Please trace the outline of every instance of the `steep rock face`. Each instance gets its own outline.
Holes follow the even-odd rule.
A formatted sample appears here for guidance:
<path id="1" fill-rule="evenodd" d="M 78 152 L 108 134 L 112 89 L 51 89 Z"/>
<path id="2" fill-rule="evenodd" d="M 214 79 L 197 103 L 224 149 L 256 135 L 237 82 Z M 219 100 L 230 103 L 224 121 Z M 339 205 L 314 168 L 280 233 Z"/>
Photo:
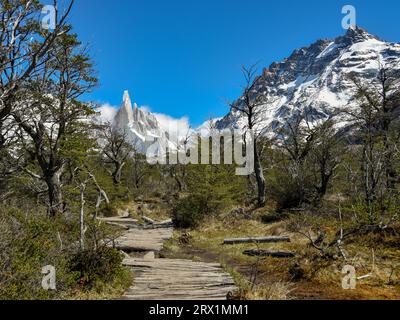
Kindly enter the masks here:
<path id="1" fill-rule="evenodd" d="M 114 129 L 118 130 L 126 133 L 129 141 L 136 149 L 140 153 L 155 157 L 158 157 L 164 154 L 168 147 L 171 151 L 177 147 L 170 141 L 169 141 L 167 133 L 162 129 L 158 121 L 154 115 L 146 110 L 138 107 L 136 103 L 132 109 L 132 103 L 128 91 L 125 91 L 122 104 L 114 119 L 113 124 Z"/>
<path id="2" fill-rule="evenodd" d="M 267 135 L 271 135 L 279 128 L 302 112 L 306 109 L 311 122 L 328 117 L 346 107 L 352 107 L 351 99 L 354 93 L 354 88 L 347 76 L 353 72 L 366 79 L 372 77 L 377 71 L 380 63 L 395 69 L 400 69 L 400 45 L 383 41 L 360 28 L 356 27 L 348 30 L 346 34 L 333 40 L 320 40 L 308 47 L 295 50 L 291 56 L 279 63 L 274 63 L 268 68 L 263 70 L 262 75 L 256 78 L 254 84 L 254 96 L 263 95 L 268 103 L 262 107 L 258 129 Z M 246 121 L 237 111 L 233 110 L 216 124 L 218 129 L 233 128 L 244 128 Z M 235 105 L 240 106 L 243 102 L 243 97 L 236 101 Z M 345 126 L 347 121 L 343 118 L 338 126 Z"/>
<path id="3" fill-rule="evenodd" d="M 113 124 L 114 128 L 116 128 L 123 131 L 127 128 L 128 124 L 133 123 L 134 119 L 132 107 L 132 105 L 128 91 L 125 91 L 123 97 L 123 102 L 121 107 L 117 113 L 114 119 Z"/>

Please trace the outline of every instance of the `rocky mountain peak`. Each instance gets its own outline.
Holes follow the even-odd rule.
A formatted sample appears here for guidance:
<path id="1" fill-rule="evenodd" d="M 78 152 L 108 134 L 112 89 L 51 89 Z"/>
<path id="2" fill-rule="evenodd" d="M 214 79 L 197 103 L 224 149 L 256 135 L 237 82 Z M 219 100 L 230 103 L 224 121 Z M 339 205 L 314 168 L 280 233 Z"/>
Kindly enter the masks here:
<path id="1" fill-rule="evenodd" d="M 128 91 L 124 91 L 122 104 L 114 119 L 113 123 L 113 127 L 120 128 L 125 128 L 129 123 L 133 122 L 134 117 L 133 116 L 132 103 Z"/>
<path id="2" fill-rule="evenodd" d="M 380 40 L 379 38 L 369 33 L 364 29 L 358 26 L 353 26 L 349 28 L 344 36 L 339 37 L 335 39 L 335 43 L 339 45 L 349 46 L 350 45 L 372 39 Z"/>
<path id="3" fill-rule="evenodd" d="M 318 40 L 312 45 L 295 50 L 289 57 L 279 62 L 272 63 L 253 83 L 255 97 L 262 95 L 267 102 L 261 109 L 260 122 L 259 127 L 267 134 L 271 134 L 306 110 L 313 120 L 323 119 L 335 113 L 342 108 L 348 107 L 354 92 L 352 85 L 348 80 L 348 75 L 356 73 L 361 77 L 369 78 L 378 71 L 379 65 L 390 65 L 392 69 L 400 71 L 400 44 L 386 42 L 371 34 L 359 27 L 352 27 L 344 35 L 332 40 Z M 217 123 L 218 129 L 233 128 L 244 128 L 246 123 L 242 115 L 233 109 L 229 114 Z M 243 103 L 242 96 L 234 104 L 239 105 Z"/>
<path id="4" fill-rule="evenodd" d="M 151 156 L 158 156 L 165 152 L 166 148 L 173 149 L 175 145 L 167 139 L 167 134 L 160 125 L 155 115 L 143 108 L 138 107 L 137 103 L 134 103 L 133 107 L 128 91 L 125 91 L 123 97 L 123 102 L 113 121 L 113 128 L 121 132 L 125 132 L 130 143 L 135 147 L 138 152 L 145 154 L 149 152 Z"/>

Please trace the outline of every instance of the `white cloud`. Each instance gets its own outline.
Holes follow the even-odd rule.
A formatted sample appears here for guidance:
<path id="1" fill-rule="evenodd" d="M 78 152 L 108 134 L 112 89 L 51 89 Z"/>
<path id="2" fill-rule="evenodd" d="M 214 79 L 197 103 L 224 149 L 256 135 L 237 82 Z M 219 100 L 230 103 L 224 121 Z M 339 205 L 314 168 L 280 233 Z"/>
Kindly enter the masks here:
<path id="1" fill-rule="evenodd" d="M 190 124 L 189 119 L 188 117 L 184 117 L 177 119 L 164 114 L 156 113 L 154 114 L 163 130 L 169 133 L 170 137 L 171 140 L 176 141 L 186 137 L 187 135 L 190 130 Z"/>
<path id="2" fill-rule="evenodd" d="M 174 118 L 168 115 L 160 113 L 153 113 L 149 106 L 141 106 L 140 109 L 148 113 L 152 113 L 155 116 L 160 125 L 161 129 L 169 134 L 169 139 L 173 141 L 178 141 L 182 139 L 187 137 L 189 131 L 191 130 L 189 118 L 187 117 L 178 118 Z"/>
<path id="3" fill-rule="evenodd" d="M 101 122 L 112 122 L 117 112 L 117 108 L 107 103 L 105 104 L 104 104 L 96 110 L 100 113 L 100 115 L 99 117 Z"/>

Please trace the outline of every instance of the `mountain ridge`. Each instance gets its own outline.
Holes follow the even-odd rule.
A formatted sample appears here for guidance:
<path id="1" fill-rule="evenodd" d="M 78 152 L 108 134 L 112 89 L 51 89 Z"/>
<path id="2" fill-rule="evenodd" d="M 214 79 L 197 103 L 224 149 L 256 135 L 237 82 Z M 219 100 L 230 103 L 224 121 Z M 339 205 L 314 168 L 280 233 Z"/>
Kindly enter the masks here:
<path id="1" fill-rule="evenodd" d="M 349 28 L 345 34 L 334 39 L 320 39 L 308 46 L 297 49 L 288 57 L 279 62 L 274 62 L 253 80 L 254 95 L 264 95 L 266 101 L 273 101 L 262 106 L 262 119 L 255 129 L 266 135 L 274 135 L 277 130 L 306 110 L 311 122 L 318 121 L 329 117 L 340 112 L 344 107 L 357 107 L 351 103 L 354 88 L 347 76 L 353 72 L 366 79 L 375 75 L 378 69 L 378 62 L 388 65 L 400 70 L 400 43 L 387 42 L 359 27 Z M 180 142 L 171 140 L 168 133 L 160 125 L 155 115 L 148 111 L 138 107 L 136 103 L 132 106 L 128 91 L 125 90 L 121 107 L 114 118 L 113 127 L 121 131 L 127 131 L 129 141 L 136 146 L 139 152 L 146 153 L 152 148 L 151 153 L 159 156 L 167 150 L 176 150 Z M 204 137 L 211 124 L 220 130 L 231 129 L 244 129 L 247 121 L 233 108 L 224 118 L 209 120 L 191 132 L 197 133 Z M 347 123 L 345 118 L 339 119 L 338 128 L 344 128 Z M 243 96 L 233 103 L 238 107 L 243 101 Z"/>
<path id="2" fill-rule="evenodd" d="M 386 42 L 359 27 L 349 28 L 345 35 L 332 39 L 326 39 L 318 40 L 309 46 L 294 50 L 290 56 L 280 62 L 273 62 L 268 68 L 264 68 L 261 74 L 254 79 L 255 95 L 264 95 L 266 101 L 273 101 L 270 105 L 266 104 L 262 111 L 263 115 L 258 130 L 262 130 L 267 134 L 272 134 L 287 122 L 293 120 L 298 114 L 307 109 L 311 115 L 311 122 L 329 117 L 339 110 L 350 105 L 353 88 L 347 77 L 350 73 L 354 72 L 364 78 L 371 77 L 377 70 L 378 66 L 374 64 L 376 58 L 385 64 L 390 64 L 397 69 L 400 69 L 400 45 L 396 43 Z M 241 129 L 245 127 L 245 121 L 236 110 L 231 110 L 225 117 L 216 124 L 218 129 L 234 128 Z M 240 106 L 243 96 L 234 102 L 233 106 Z M 345 126 L 345 122 L 343 118 L 340 125 Z"/>

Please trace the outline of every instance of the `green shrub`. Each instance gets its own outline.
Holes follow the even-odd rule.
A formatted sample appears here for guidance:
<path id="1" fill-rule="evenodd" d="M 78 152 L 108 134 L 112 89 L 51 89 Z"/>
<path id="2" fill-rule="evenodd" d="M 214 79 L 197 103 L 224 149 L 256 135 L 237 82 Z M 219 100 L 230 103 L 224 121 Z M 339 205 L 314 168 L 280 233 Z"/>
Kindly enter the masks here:
<path id="1" fill-rule="evenodd" d="M 87 251 L 78 252 L 77 243 L 79 236 L 79 225 L 76 219 L 67 219 L 62 216 L 50 220 L 46 213 L 26 212 L 12 208 L 0 207 L 0 300 L 38 300 L 79 298 L 83 288 L 86 295 L 105 298 L 119 296 L 129 285 L 131 273 L 121 265 L 123 257 L 119 251 L 111 248 L 101 248 L 93 250 L 95 239 L 106 239 L 108 231 L 95 226 L 95 222 L 87 221 L 88 230 L 86 236 Z M 42 268 L 49 265 L 54 266 L 56 270 L 56 290 L 45 291 L 42 287 Z"/>
<path id="2" fill-rule="evenodd" d="M 178 201 L 173 210 L 173 220 L 176 227 L 181 228 L 194 228 L 198 226 L 203 220 L 209 211 L 208 203 L 206 197 L 199 195 L 190 195 Z"/>
<path id="3" fill-rule="evenodd" d="M 114 217 L 118 215 L 118 210 L 111 204 L 103 204 L 100 208 L 98 215 L 104 217 Z"/>
<path id="4" fill-rule="evenodd" d="M 120 272 L 122 269 L 122 265 L 123 255 L 116 249 L 107 247 L 103 247 L 96 250 L 90 250 L 82 251 L 74 255 L 70 258 L 69 265 L 70 270 L 78 273 L 77 281 L 84 287 L 90 289 L 98 282 L 112 282 Z"/>
<path id="5" fill-rule="evenodd" d="M 314 196 L 313 191 L 314 191 L 311 182 L 308 178 L 301 179 L 295 175 L 294 177 L 288 172 L 283 170 L 281 171 L 276 171 L 270 174 L 269 189 L 270 195 L 276 203 L 278 211 L 282 211 L 288 209 L 297 208 L 309 203 L 310 203 Z"/>
<path id="6" fill-rule="evenodd" d="M 57 297 L 61 292 L 65 292 L 73 283 L 72 274 L 69 273 L 66 267 L 64 252 L 61 249 L 57 236 L 58 230 L 62 230 L 64 226 L 57 219 L 53 220 L 49 219 L 44 215 L 25 214 L 18 210 L 14 209 L 0 209 L 0 299 L 16 299 L 20 300 L 33 299 L 52 299 Z M 57 286 L 57 292 L 43 290 L 41 283 L 43 275 L 41 273 L 43 266 L 51 265 L 56 268 Z"/>

